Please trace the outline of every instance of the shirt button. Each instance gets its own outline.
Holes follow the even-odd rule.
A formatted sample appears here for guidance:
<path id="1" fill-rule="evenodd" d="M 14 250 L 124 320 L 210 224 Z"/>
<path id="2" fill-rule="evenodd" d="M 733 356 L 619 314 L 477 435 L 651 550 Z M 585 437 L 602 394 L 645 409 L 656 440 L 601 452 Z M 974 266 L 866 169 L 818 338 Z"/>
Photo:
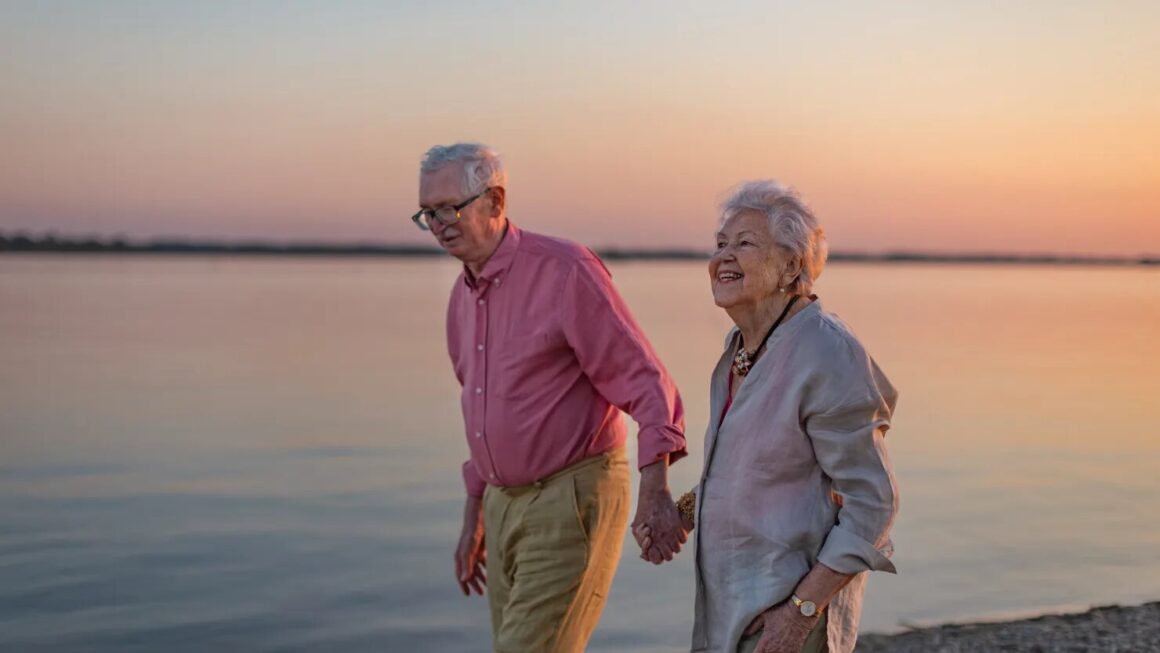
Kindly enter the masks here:
<path id="1" fill-rule="evenodd" d="M 497 286 L 501 284 L 502 283 L 502 279 L 497 278 L 495 282 Z"/>
<path id="2" fill-rule="evenodd" d="M 481 387 L 477 387 L 475 390 L 475 392 L 477 395 L 482 393 L 482 389 Z"/>
<path id="3" fill-rule="evenodd" d="M 479 305 L 483 305 L 485 304 L 485 300 L 483 299 L 479 299 L 478 302 Z"/>
<path id="4" fill-rule="evenodd" d="M 478 431 L 475 432 L 475 437 L 478 438 L 482 437 L 482 432 Z"/>
<path id="5" fill-rule="evenodd" d="M 479 351 L 483 351 L 484 349 L 484 345 L 482 344 L 478 344 L 477 346 L 477 350 Z"/>
<path id="6" fill-rule="evenodd" d="M 496 476 L 494 472 L 493 471 L 490 475 L 490 478 L 494 480 L 495 478 L 496 480 Z"/>

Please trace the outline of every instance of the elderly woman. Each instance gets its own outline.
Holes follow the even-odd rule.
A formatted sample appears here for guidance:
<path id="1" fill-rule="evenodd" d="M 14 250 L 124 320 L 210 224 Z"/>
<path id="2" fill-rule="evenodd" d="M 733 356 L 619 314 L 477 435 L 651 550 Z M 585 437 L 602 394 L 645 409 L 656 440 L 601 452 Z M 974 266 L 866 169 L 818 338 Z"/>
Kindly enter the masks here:
<path id="1" fill-rule="evenodd" d="M 742 183 L 723 204 L 716 249 L 708 268 L 714 299 L 735 323 L 711 379 L 711 415 L 705 441 L 705 463 L 699 486 L 679 502 L 689 530 L 696 524 L 696 594 L 692 651 L 743 652 L 853 651 L 867 570 L 893 571 L 889 532 L 897 511 L 898 495 L 884 441 L 897 393 L 851 331 L 810 292 L 826 261 L 827 247 L 816 218 L 795 193 L 771 180 Z M 647 528 L 633 529 L 646 553 L 651 545 Z"/>

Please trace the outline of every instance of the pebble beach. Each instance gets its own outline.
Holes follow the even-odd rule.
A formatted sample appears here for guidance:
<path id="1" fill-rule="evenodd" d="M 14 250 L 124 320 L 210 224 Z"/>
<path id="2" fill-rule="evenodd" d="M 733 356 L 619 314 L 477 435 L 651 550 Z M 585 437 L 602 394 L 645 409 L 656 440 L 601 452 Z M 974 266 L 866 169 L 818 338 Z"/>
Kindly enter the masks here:
<path id="1" fill-rule="evenodd" d="M 1105 653 L 1151 653 L 1160 651 L 1160 601 L 1132 607 L 1112 606 L 1097 607 L 1079 614 L 1048 615 L 1013 621 L 947 625 L 916 629 L 892 635 L 866 634 L 859 637 L 857 649 L 858 653 L 956 653 L 979 652 L 1074 653 L 1093 651 Z"/>

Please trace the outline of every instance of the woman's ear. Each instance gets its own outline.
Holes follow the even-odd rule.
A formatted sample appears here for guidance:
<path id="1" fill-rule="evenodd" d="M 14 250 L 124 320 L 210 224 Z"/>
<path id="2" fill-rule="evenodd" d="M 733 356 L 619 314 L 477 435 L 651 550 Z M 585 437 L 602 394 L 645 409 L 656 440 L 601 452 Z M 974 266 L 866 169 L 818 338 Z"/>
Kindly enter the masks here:
<path id="1" fill-rule="evenodd" d="M 800 257 L 791 257 L 788 262 L 779 280 L 779 285 L 783 287 L 790 287 L 798 278 L 802 269 L 802 261 Z"/>

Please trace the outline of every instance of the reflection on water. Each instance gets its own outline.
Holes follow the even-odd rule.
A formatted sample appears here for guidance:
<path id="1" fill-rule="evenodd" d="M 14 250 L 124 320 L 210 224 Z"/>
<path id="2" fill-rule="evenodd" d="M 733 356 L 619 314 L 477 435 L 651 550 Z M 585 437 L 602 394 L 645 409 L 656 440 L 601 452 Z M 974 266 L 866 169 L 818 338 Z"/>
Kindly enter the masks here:
<path id="1" fill-rule="evenodd" d="M 466 454 L 453 379 L 442 341 L 443 310 L 456 267 L 447 261 L 380 261 L 5 257 L 0 263 L 0 650 L 173 651 L 409 650 L 474 651 L 488 647 L 486 605 L 459 595 L 450 563 L 463 500 L 457 468 Z M 888 438 L 902 491 L 902 513 L 895 532 L 899 576 L 878 575 L 870 582 L 865 629 L 1097 603 L 1141 601 L 1160 597 L 1159 423 L 1152 413 L 1160 353 L 1160 274 L 1152 269 L 832 265 L 817 288 L 825 303 L 856 330 L 902 392 L 895 426 Z M 702 264 L 614 263 L 615 278 L 687 399 L 692 455 L 673 470 L 674 490 L 691 485 L 697 476 L 707 409 L 707 380 L 729 322 L 710 302 Z M 692 605 L 691 555 L 658 569 L 633 557 L 629 544 L 592 651 L 663 651 L 687 647 Z"/>

